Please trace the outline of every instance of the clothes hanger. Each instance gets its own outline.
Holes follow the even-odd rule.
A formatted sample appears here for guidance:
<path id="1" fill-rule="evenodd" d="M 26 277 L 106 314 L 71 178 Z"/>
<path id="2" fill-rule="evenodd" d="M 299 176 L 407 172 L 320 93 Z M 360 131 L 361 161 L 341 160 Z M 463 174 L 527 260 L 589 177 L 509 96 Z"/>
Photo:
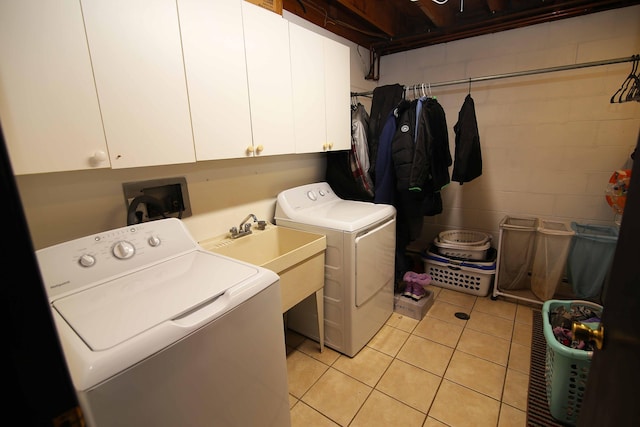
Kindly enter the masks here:
<path id="1" fill-rule="evenodd" d="M 422 97 L 426 97 L 425 85 L 423 82 L 421 85 L 421 89 Z"/>
<path id="2" fill-rule="evenodd" d="M 640 65 L 640 55 L 637 55 L 635 59 L 635 72 L 633 72 L 634 76 L 633 83 L 627 94 L 625 101 L 636 101 L 640 102 L 640 77 L 638 74 L 638 68 Z"/>
<path id="3" fill-rule="evenodd" d="M 624 83 L 624 89 L 620 94 L 618 98 L 618 103 L 626 102 L 630 100 L 630 95 L 632 96 L 635 89 L 636 84 L 635 83 L 638 79 L 637 73 L 640 56 L 634 55 L 634 59 L 631 73 L 627 78 Z"/>
<path id="4" fill-rule="evenodd" d="M 640 62 L 640 55 L 633 55 L 632 71 L 625 79 L 618 90 L 614 93 L 610 99 L 610 103 L 618 103 L 627 102 L 627 96 L 629 89 L 632 89 L 640 85 L 637 82 L 639 78 L 636 74 L 638 70 L 638 66 Z M 623 100 L 623 95 L 625 96 L 625 100 Z M 616 94 L 618 97 L 616 102 Z"/>

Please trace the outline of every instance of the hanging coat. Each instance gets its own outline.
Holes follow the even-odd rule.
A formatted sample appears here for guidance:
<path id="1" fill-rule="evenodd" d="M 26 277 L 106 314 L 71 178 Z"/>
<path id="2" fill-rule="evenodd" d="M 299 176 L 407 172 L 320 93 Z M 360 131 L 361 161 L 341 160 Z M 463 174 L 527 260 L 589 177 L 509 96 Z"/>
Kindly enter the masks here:
<path id="1" fill-rule="evenodd" d="M 387 204 L 394 205 L 395 197 L 396 177 L 392 157 L 392 142 L 396 131 L 397 119 L 397 109 L 393 109 L 389 113 L 380 134 L 378 152 L 375 161 L 374 190 L 374 203 Z M 373 160 L 371 166 L 374 166 Z"/>
<path id="2" fill-rule="evenodd" d="M 368 150 L 368 141 L 367 134 L 369 122 L 369 117 L 364 106 L 359 103 L 352 107 L 351 116 L 351 122 L 352 126 L 351 135 L 351 143 L 350 160 L 351 168 L 354 178 L 364 192 L 372 198 L 373 194 L 374 186 L 369 174 L 370 164 Z"/>
<path id="3" fill-rule="evenodd" d="M 403 98 L 404 88 L 400 83 L 376 87 L 373 92 L 370 114 L 368 138 L 370 167 L 369 173 L 371 177 L 375 182 L 377 164 L 378 150 L 381 135 L 387 123 L 389 115 Z"/>
<path id="4" fill-rule="evenodd" d="M 458 116 L 458 121 L 454 127 L 455 135 L 455 161 L 452 176 L 452 180 L 461 183 L 468 182 L 478 177 L 482 174 L 482 160 L 480 142 L 475 111 L 474 102 L 470 95 L 467 95 L 462 106 Z"/>
<path id="5" fill-rule="evenodd" d="M 449 146 L 448 129 L 444 110 L 435 98 L 428 98 L 423 105 L 422 114 L 425 118 L 418 123 L 424 128 L 418 130 L 418 135 L 423 131 L 426 145 L 427 161 L 429 165 L 428 170 L 427 185 L 424 186 L 427 191 L 438 192 L 450 183 L 449 167 L 453 164 Z"/>

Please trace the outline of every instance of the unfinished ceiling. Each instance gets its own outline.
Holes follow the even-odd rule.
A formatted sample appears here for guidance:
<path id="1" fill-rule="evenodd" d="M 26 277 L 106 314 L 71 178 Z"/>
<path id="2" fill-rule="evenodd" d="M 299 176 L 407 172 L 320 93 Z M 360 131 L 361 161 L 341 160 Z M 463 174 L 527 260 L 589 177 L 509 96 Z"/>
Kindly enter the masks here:
<path id="1" fill-rule="evenodd" d="M 446 42 L 568 18 L 639 4 L 639 0 L 416 0 L 283 0 L 283 9 L 370 50 L 372 62 L 382 56 Z"/>

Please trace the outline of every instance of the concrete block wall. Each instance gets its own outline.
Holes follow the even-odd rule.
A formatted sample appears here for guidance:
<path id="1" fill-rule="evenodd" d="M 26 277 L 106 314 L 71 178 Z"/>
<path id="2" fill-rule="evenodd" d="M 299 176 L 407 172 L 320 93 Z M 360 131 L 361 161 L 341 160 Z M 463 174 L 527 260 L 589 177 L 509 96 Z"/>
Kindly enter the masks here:
<path id="1" fill-rule="evenodd" d="M 445 109 L 449 131 L 450 149 L 453 157 L 455 150 L 455 135 L 453 128 L 466 95 L 470 93 L 475 102 L 483 159 L 483 176 L 462 185 L 454 181 L 442 191 L 444 210 L 442 214 L 425 218 L 422 238 L 410 246 L 423 250 L 443 229 L 473 229 L 492 233 L 496 247 L 499 236 L 499 223 L 504 216 L 530 216 L 553 220 L 612 225 L 616 216 L 605 200 L 605 188 L 613 171 L 630 166 L 630 155 L 638 140 L 640 127 L 640 102 L 610 103 L 610 99 L 632 70 L 632 62 L 616 64 L 431 88 L 431 93 Z M 429 84 L 627 57 L 640 53 L 640 5 L 467 39 L 381 57 L 379 85 L 398 83 L 408 86 L 424 82 L 428 92 Z"/>

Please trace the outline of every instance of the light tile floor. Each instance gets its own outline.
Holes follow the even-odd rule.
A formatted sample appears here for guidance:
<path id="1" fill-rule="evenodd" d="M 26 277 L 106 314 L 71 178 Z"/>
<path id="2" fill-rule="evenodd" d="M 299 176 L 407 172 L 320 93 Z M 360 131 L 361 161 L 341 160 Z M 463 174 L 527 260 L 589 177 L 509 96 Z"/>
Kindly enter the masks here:
<path id="1" fill-rule="evenodd" d="M 352 427 L 473 426 L 512 427 L 525 426 L 530 359 L 532 316 L 532 306 L 486 297 L 479 297 L 430 285 L 435 297 L 433 305 L 421 321 L 394 313 L 367 345 L 355 357 L 350 358 L 327 347 L 320 354 L 318 343 L 288 330 L 286 339 L 289 392 L 292 427 L 348 426 Z M 470 314 L 470 320 L 455 318 L 456 311 Z"/>

